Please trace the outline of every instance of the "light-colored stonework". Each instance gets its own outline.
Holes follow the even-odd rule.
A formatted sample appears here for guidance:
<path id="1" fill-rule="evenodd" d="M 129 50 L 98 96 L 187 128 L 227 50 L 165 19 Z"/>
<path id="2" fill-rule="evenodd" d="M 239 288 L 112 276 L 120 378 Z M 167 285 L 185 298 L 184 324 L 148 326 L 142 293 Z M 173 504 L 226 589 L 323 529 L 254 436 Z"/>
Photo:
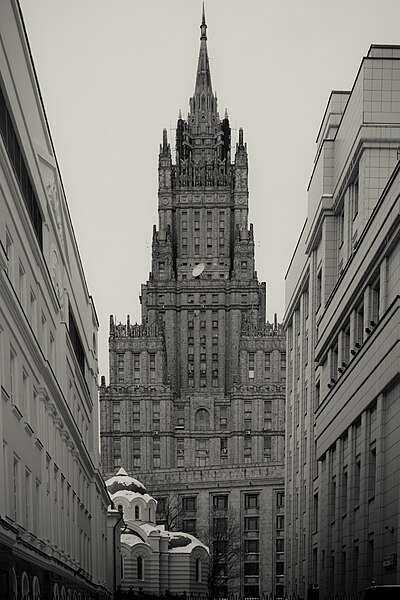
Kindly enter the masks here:
<path id="1" fill-rule="evenodd" d="M 0 371 L 0 597 L 71 598 L 77 594 L 99 598 L 104 598 L 113 587 L 113 575 L 107 576 L 107 527 L 112 527 L 112 518 L 107 522 L 108 497 L 102 480 L 98 442 L 99 415 L 98 400 L 97 333 L 98 325 L 94 304 L 88 291 L 36 78 L 18 0 L 4 0 L 0 7 Z"/>

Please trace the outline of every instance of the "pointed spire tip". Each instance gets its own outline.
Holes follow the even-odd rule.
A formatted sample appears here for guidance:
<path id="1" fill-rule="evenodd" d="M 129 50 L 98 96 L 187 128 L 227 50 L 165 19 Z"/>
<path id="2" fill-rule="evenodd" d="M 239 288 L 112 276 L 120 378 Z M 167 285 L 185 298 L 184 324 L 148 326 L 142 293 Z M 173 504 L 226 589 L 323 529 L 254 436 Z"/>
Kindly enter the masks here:
<path id="1" fill-rule="evenodd" d="M 203 0 L 202 17 L 202 21 L 200 26 L 201 30 L 201 35 L 200 39 L 203 40 L 207 40 L 206 30 L 207 28 L 205 17 L 205 11 L 204 0 Z"/>

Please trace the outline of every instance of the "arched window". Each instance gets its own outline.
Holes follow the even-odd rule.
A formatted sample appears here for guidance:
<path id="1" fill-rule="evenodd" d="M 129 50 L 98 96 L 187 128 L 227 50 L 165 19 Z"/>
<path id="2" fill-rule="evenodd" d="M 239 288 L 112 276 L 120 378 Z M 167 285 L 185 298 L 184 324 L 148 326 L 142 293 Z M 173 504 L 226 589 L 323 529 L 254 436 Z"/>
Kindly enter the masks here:
<path id="1" fill-rule="evenodd" d="M 29 596 L 29 580 L 27 575 L 26 572 L 23 572 L 21 580 L 21 596 L 22 600 L 28 600 Z"/>
<path id="2" fill-rule="evenodd" d="M 137 578 L 139 581 L 143 581 L 144 579 L 144 562 L 143 557 L 139 556 L 137 559 Z"/>
<path id="3" fill-rule="evenodd" d="M 32 596 L 33 600 L 40 600 L 40 588 L 38 579 L 36 576 L 33 578 L 32 587 Z"/>
<path id="4" fill-rule="evenodd" d="M 210 419 L 208 410 L 205 409 L 205 408 L 201 408 L 197 410 L 195 417 L 195 429 L 198 431 L 204 431 L 209 429 L 210 427 Z"/>
<path id="5" fill-rule="evenodd" d="M 201 582 L 201 559 L 197 557 L 195 565 L 196 567 L 195 571 L 196 575 L 196 582 Z"/>
<path id="6" fill-rule="evenodd" d="M 135 510 L 134 512 L 135 516 L 135 520 L 139 520 L 140 518 L 140 511 L 139 506 L 135 506 Z"/>
<path id="7" fill-rule="evenodd" d="M 55 583 L 53 589 L 53 600 L 59 600 L 59 589 L 57 583 Z"/>
<path id="8" fill-rule="evenodd" d="M 13 600 L 17 600 L 18 596 L 18 587 L 16 574 L 14 568 L 12 570 L 12 580 L 13 596 Z"/>

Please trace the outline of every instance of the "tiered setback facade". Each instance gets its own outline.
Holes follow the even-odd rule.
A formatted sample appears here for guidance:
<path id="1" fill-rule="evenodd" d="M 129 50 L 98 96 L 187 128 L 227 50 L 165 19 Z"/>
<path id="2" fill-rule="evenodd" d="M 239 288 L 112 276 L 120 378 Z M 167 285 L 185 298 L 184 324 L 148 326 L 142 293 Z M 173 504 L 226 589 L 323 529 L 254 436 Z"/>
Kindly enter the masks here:
<path id="1" fill-rule="evenodd" d="M 302 594 L 309 585 L 319 584 L 321 594 L 364 590 L 374 580 L 379 584 L 400 584 L 398 491 L 400 482 L 399 454 L 400 448 L 399 376 L 400 256 L 399 200 L 400 90 L 400 47 L 373 46 L 363 60 L 351 92 L 332 92 L 317 139 L 318 151 L 309 188 L 308 216 L 286 277 L 287 387 L 286 451 L 287 455 L 286 495 L 286 531 L 287 589 Z"/>
<path id="2" fill-rule="evenodd" d="M 98 445 L 97 349 L 97 318 L 92 300 L 88 293 L 43 107 L 17 0 L 6 0 L 0 8 L 0 402 L 0 597 L 56 597 L 75 592 L 98 598 L 106 596 L 108 588 L 105 580 L 106 566 L 107 514 L 108 498 L 101 475 Z"/>
<path id="3" fill-rule="evenodd" d="M 110 323 L 110 383 L 101 387 L 101 443 L 104 469 L 107 476 L 113 475 L 120 465 L 143 481 L 153 495 L 162 499 L 171 491 L 179 497 L 182 527 L 191 532 L 204 530 L 213 519 L 213 497 L 222 495 L 221 506 L 236 513 L 245 543 L 237 583 L 246 594 L 254 595 L 264 591 L 283 590 L 283 516 L 277 532 L 277 515 L 282 509 L 284 438 L 285 347 L 282 326 L 265 323 L 266 286 L 258 281 L 255 270 L 253 228 L 248 226 L 248 174 L 247 151 L 241 129 L 234 158 L 231 162 L 231 130 L 227 113 L 221 121 L 217 109 L 217 100 L 212 90 L 206 43 L 206 26 L 203 18 L 197 77 L 187 119 L 178 118 L 176 140 L 176 160 L 174 164 L 165 130 L 159 156 L 159 229 L 153 228 L 152 271 L 141 292 L 142 325 Z M 184 514 L 190 504 L 190 514 Z"/>

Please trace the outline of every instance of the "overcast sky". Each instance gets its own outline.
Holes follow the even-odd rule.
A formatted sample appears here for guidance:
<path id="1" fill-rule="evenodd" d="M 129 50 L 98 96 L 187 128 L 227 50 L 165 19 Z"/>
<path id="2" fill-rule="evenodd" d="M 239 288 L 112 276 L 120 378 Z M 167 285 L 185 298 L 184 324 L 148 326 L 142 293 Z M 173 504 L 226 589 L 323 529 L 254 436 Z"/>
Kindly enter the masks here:
<path id="1" fill-rule="evenodd" d="M 179 107 L 187 115 L 189 97 L 193 94 L 199 46 L 202 0 L 20 0 L 89 290 L 93 296 L 100 322 L 99 343 L 99 373 L 108 375 L 108 325 L 110 313 L 124 321 L 127 314 L 140 322 L 139 288 L 149 275 L 152 227 L 157 221 L 157 169 L 159 145 L 165 126 L 173 148 Z M 243 127 L 249 154 L 250 220 L 255 226 L 257 272 L 260 280 L 267 281 L 267 318 L 272 321 L 275 311 L 281 321 L 284 313 L 284 277 L 306 216 L 307 188 L 315 153 L 315 140 L 331 89 L 351 89 L 361 60 L 372 43 L 400 44 L 400 0 L 238 0 L 206 0 L 208 46 L 213 86 L 217 93 L 221 118 L 227 107 L 235 141 L 238 127 Z"/>

